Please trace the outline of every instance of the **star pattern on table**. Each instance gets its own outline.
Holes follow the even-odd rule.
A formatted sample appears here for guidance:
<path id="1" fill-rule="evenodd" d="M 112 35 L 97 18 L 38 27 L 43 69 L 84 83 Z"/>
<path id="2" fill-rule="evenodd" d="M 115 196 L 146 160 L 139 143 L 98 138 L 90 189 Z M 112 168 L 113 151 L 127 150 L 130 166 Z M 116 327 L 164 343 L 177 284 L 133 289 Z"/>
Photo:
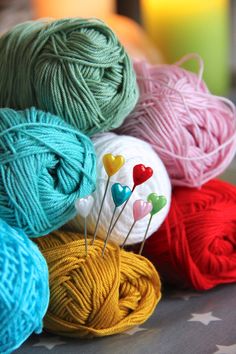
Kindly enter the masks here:
<path id="1" fill-rule="evenodd" d="M 63 341 L 58 337 L 42 337 L 38 340 L 40 341 L 32 346 L 35 347 L 44 347 L 48 349 L 48 350 L 52 350 L 54 347 L 65 344 L 67 343 Z"/>
<path id="2" fill-rule="evenodd" d="M 194 297 L 199 297 L 203 294 L 196 292 L 179 291 L 177 291 L 173 293 L 170 297 L 174 299 L 177 298 L 177 299 L 181 299 L 187 301 L 191 298 Z"/>
<path id="3" fill-rule="evenodd" d="M 135 327 L 130 329 L 124 332 L 123 333 L 131 336 L 138 332 L 145 331 L 148 329 L 143 327 L 137 326 Z"/>
<path id="4" fill-rule="evenodd" d="M 235 344 L 228 346 L 216 345 L 216 346 L 218 350 L 213 353 L 214 354 L 236 354 L 236 344 Z"/>
<path id="5" fill-rule="evenodd" d="M 205 325 L 208 325 L 210 322 L 215 321 L 219 321 L 223 320 L 219 318 L 212 315 L 212 312 L 208 312 L 206 313 L 199 314 L 195 313 L 192 313 L 192 318 L 187 321 L 192 322 L 200 322 Z"/>

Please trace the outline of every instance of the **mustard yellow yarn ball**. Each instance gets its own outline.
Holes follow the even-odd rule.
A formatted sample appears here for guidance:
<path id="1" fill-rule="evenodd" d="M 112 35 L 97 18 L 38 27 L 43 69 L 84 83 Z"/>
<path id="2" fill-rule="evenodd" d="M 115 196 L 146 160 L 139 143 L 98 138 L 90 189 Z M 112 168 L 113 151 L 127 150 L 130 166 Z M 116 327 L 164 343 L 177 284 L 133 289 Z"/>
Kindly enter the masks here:
<path id="1" fill-rule="evenodd" d="M 114 244 L 108 244 L 104 257 L 102 257 L 103 241 L 97 240 L 93 246 L 89 240 L 88 257 L 85 256 L 85 246 L 83 237 L 75 233 L 57 231 L 47 236 L 36 239 L 38 245 L 47 261 L 50 275 L 50 305 L 44 321 L 45 329 L 56 334 L 74 337 L 108 336 L 122 332 L 143 323 L 150 317 L 161 297 L 161 286 L 159 277 L 153 265 L 144 257 L 122 250 Z"/>

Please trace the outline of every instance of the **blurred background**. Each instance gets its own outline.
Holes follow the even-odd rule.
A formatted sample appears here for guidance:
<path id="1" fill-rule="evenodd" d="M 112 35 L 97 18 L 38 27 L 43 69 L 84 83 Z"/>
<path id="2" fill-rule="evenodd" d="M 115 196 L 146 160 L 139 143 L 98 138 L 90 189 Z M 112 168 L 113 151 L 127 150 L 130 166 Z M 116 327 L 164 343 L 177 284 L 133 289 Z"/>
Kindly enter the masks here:
<path id="1" fill-rule="evenodd" d="M 153 63 L 173 63 L 189 52 L 198 52 L 204 60 L 205 66 L 204 77 L 211 91 L 215 94 L 236 97 L 236 0 L 128 0 L 43 0 L 0 0 L 0 31 L 4 32 L 14 25 L 23 21 L 43 17 L 55 18 L 70 17 L 97 17 L 105 20 L 116 33 L 132 57 L 145 58 Z M 189 63 L 187 68 L 198 71 L 198 64 L 194 61 Z"/>

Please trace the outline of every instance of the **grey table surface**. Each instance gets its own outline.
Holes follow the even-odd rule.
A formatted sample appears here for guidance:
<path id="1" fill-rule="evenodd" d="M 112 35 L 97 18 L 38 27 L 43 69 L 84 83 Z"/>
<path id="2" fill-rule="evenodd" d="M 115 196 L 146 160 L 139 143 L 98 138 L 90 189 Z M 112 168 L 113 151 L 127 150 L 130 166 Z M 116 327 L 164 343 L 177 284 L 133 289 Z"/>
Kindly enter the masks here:
<path id="1" fill-rule="evenodd" d="M 111 354 L 186 354 L 236 354 L 236 284 L 231 285 L 220 286 L 210 291 L 202 293 L 191 291 L 180 291 L 172 290 L 163 294 L 163 299 L 157 307 L 155 312 L 151 318 L 143 325 L 127 332 L 121 334 L 103 338 L 86 340 L 65 338 L 58 336 L 50 335 L 45 333 L 39 336 L 33 336 L 16 352 L 20 354 L 32 353 L 39 354 L 48 353 L 63 354 L 61 353 L 74 354 Z"/>

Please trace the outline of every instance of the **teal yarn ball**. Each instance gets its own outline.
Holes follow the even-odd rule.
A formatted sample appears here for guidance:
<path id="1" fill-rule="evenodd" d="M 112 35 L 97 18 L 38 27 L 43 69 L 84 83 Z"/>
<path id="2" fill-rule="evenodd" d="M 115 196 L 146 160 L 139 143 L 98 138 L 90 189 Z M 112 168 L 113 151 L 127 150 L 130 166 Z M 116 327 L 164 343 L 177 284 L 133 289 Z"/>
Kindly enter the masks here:
<path id="1" fill-rule="evenodd" d="M 90 194 L 95 190 L 96 182 L 96 157 L 93 145 L 90 139 L 79 131 L 67 124 L 60 118 L 51 114 L 31 108 L 23 111 L 17 111 L 6 108 L 0 110 L 0 218 L 4 219 L 9 225 L 23 229 L 28 236 L 33 237 L 45 235 L 61 226 L 71 219 L 76 215 L 75 202 L 77 198 L 81 198 Z"/>
<path id="2" fill-rule="evenodd" d="M 18 348 L 33 332 L 37 333 L 41 333 L 42 329 L 42 320 L 47 310 L 49 302 L 49 289 L 48 270 L 46 262 L 36 245 L 26 236 L 22 230 L 10 227 L 7 223 L 0 219 L 0 354 L 7 354 Z"/>
<path id="3" fill-rule="evenodd" d="M 130 59 L 114 33 L 104 22 L 94 19 L 86 19 L 74 18 L 72 19 L 62 19 L 50 22 L 45 20 L 31 21 L 20 24 L 16 26 L 0 38 L 0 107 L 9 107 L 15 109 L 23 109 L 33 106 L 61 117 L 68 123 L 89 135 L 119 127 L 128 114 L 133 110 L 138 98 L 138 90 L 134 70 Z"/>

